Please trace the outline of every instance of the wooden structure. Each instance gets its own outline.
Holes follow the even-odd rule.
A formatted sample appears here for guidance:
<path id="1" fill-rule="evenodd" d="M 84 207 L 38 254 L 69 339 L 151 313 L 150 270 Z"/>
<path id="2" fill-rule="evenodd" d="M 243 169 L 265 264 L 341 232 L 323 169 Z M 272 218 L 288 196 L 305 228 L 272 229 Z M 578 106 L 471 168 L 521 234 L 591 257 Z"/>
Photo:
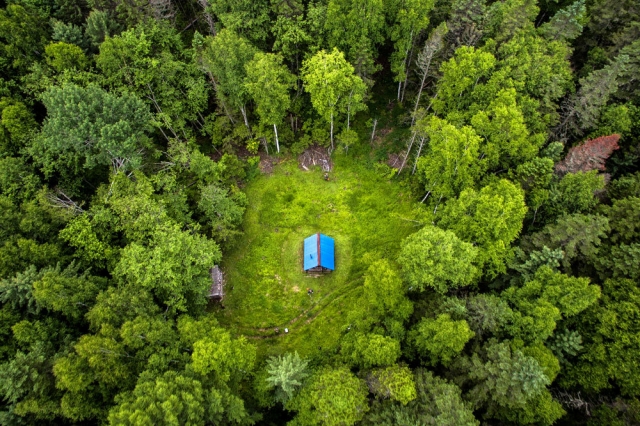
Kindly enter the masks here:
<path id="1" fill-rule="evenodd" d="M 318 233 L 309 237 L 304 240 L 304 253 L 303 268 L 306 273 L 324 273 L 333 271 L 335 269 L 334 248 L 334 239 L 323 234 Z"/>
<path id="2" fill-rule="evenodd" d="M 224 296 L 224 280 L 223 273 L 217 265 L 210 269 L 210 273 L 212 284 L 208 296 L 210 299 L 217 300 L 222 300 Z"/>

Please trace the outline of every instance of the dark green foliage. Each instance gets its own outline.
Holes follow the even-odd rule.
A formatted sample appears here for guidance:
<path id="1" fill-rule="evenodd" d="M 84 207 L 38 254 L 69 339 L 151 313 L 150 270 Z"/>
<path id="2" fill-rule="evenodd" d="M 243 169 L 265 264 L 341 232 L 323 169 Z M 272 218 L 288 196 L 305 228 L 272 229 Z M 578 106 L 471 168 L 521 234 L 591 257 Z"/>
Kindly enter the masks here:
<path id="1" fill-rule="evenodd" d="M 116 169 L 130 170 L 139 167 L 142 161 L 142 151 L 149 146 L 145 130 L 149 129 L 151 117 L 145 104 L 135 96 L 127 93 L 118 96 L 105 91 L 96 86 L 90 86 L 85 89 L 75 85 L 66 85 L 62 87 L 52 87 L 43 96 L 44 103 L 48 110 L 49 115 L 43 126 L 42 133 L 34 142 L 30 150 L 47 176 L 57 172 L 76 176 L 85 170 L 100 166 L 112 166 Z"/>
<path id="2" fill-rule="evenodd" d="M 446 381 L 427 370 L 417 369 L 415 373 L 415 383 L 417 391 L 417 398 L 405 405 L 394 401 L 384 401 L 374 403 L 371 411 L 362 422 L 367 425 L 403 426 L 436 424 L 449 426 L 460 425 L 471 426 L 480 424 L 475 418 L 469 404 L 462 399 L 460 389 L 455 385 Z"/>
<path id="3" fill-rule="evenodd" d="M 11 0 L 0 3 L 0 424 L 335 425 L 633 425 L 640 419 L 640 224 L 640 6 L 636 0 L 195 0 Z M 318 274 L 304 272 L 302 239 L 319 232 L 335 238 L 335 271 Z M 209 299 L 214 265 L 223 273 L 223 299 Z"/>

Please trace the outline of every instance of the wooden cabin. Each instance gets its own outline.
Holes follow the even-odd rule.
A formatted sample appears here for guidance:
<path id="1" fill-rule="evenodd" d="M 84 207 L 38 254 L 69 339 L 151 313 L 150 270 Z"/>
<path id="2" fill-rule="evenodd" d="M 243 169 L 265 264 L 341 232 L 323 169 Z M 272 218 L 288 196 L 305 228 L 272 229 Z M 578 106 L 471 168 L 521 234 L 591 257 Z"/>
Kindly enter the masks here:
<path id="1" fill-rule="evenodd" d="M 208 296 L 210 299 L 217 300 L 222 300 L 224 296 L 224 279 L 223 274 L 220 268 L 217 265 L 210 269 L 210 273 L 212 284 Z"/>
<path id="2" fill-rule="evenodd" d="M 304 255 L 303 268 L 306 273 L 325 273 L 333 271 L 335 268 L 335 248 L 334 239 L 323 234 L 318 233 L 309 237 L 304 240 Z"/>

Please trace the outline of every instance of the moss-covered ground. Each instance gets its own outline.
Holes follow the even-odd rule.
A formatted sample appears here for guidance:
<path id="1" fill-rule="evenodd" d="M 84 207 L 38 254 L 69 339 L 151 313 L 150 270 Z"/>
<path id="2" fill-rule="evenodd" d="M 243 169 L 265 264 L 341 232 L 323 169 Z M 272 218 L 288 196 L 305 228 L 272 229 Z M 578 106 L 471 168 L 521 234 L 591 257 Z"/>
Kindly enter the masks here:
<path id="1" fill-rule="evenodd" d="M 271 175 L 260 175 L 247 186 L 246 191 L 250 203 L 245 214 L 243 227 L 244 235 L 231 251 L 225 254 L 222 266 L 225 273 L 227 292 L 223 309 L 215 309 L 215 316 L 235 333 L 247 336 L 257 344 L 261 355 L 270 355 L 295 350 L 306 356 L 334 350 L 340 335 L 348 325 L 347 314 L 360 301 L 367 254 L 372 253 L 392 257 L 397 254 L 401 240 L 416 229 L 414 205 L 407 189 L 385 178 L 365 164 L 356 164 L 343 157 L 338 157 L 329 181 L 324 181 L 321 169 L 302 171 L 294 160 L 285 161 L 276 167 Z M 336 250 L 336 271 L 319 277 L 311 277 L 302 270 L 303 238 L 318 232 L 334 237 Z M 314 289 L 311 296 L 306 293 L 308 288 Z"/>

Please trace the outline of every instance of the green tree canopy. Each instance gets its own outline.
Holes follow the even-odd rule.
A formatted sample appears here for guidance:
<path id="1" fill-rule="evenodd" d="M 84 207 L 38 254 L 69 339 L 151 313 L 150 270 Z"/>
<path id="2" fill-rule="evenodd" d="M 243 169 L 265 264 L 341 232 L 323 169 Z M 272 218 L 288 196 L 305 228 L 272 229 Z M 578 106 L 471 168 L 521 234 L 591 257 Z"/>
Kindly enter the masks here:
<path id="1" fill-rule="evenodd" d="M 510 243 L 515 240 L 520 233 L 524 217 L 527 210 L 524 200 L 524 194 L 521 189 L 506 179 L 501 179 L 484 187 L 479 191 L 469 189 L 463 190 L 458 199 L 453 199 L 448 202 L 438 220 L 438 226 L 451 230 L 462 240 L 478 246 L 480 263 L 485 265 L 486 270 L 490 276 L 494 276 L 499 272 L 505 271 L 505 262 L 511 257 Z"/>
<path id="2" fill-rule="evenodd" d="M 277 125 L 282 122 L 291 102 L 289 91 L 293 86 L 295 78 L 282 63 L 282 57 L 278 55 L 265 53 L 257 53 L 251 62 L 245 65 L 247 76 L 246 88 L 256 104 L 256 110 L 262 122 L 266 125 L 273 125 L 277 150 L 280 153 L 280 148 L 277 130 Z"/>
<path id="3" fill-rule="evenodd" d="M 342 52 L 334 48 L 332 52 L 328 53 L 322 50 L 317 53 L 303 63 L 302 76 L 305 89 L 310 95 L 312 104 L 321 117 L 330 123 L 331 128 L 330 135 L 333 149 L 334 120 L 338 117 L 338 113 L 344 111 L 346 106 L 356 102 L 351 108 L 357 105 L 357 98 L 354 98 L 353 93 L 364 93 L 365 85 L 361 78 L 355 75 L 353 66 L 346 61 Z"/>
<path id="4" fill-rule="evenodd" d="M 367 387 L 365 383 L 356 377 L 346 367 L 339 367 L 333 368 L 327 367 L 316 372 L 298 395 L 287 404 L 287 409 L 294 410 L 298 413 L 291 424 L 296 425 L 352 425 L 361 420 L 368 410 L 367 397 Z"/>
<path id="5" fill-rule="evenodd" d="M 149 147 L 146 131 L 150 127 L 151 116 L 146 105 L 134 95 L 125 93 L 120 96 L 105 91 L 96 86 L 82 87 L 71 84 L 60 87 L 53 86 L 44 93 L 42 97 L 48 113 L 40 135 L 36 138 L 30 148 L 30 152 L 41 166 L 46 175 L 51 175 L 54 171 L 78 175 L 84 170 L 99 166 L 113 166 L 117 169 L 131 169 L 141 166 L 144 149 Z"/>
<path id="6" fill-rule="evenodd" d="M 478 276 L 478 269 L 474 264 L 478 250 L 469 243 L 462 241 L 451 231 L 446 231 L 434 226 L 426 226 L 409 237 L 404 241 L 398 260 L 402 267 L 404 276 L 409 285 L 421 291 L 430 288 L 444 294 L 450 289 L 470 285 Z"/>
<path id="7" fill-rule="evenodd" d="M 436 318 L 424 318 L 417 324 L 413 337 L 415 340 L 415 344 L 421 356 L 428 360 L 428 364 L 435 365 L 439 363 L 446 365 L 450 363 L 454 357 L 461 353 L 465 345 L 476 334 L 469 327 L 465 320 L 452 320 L 449 314 L 441 314 Z"/>

